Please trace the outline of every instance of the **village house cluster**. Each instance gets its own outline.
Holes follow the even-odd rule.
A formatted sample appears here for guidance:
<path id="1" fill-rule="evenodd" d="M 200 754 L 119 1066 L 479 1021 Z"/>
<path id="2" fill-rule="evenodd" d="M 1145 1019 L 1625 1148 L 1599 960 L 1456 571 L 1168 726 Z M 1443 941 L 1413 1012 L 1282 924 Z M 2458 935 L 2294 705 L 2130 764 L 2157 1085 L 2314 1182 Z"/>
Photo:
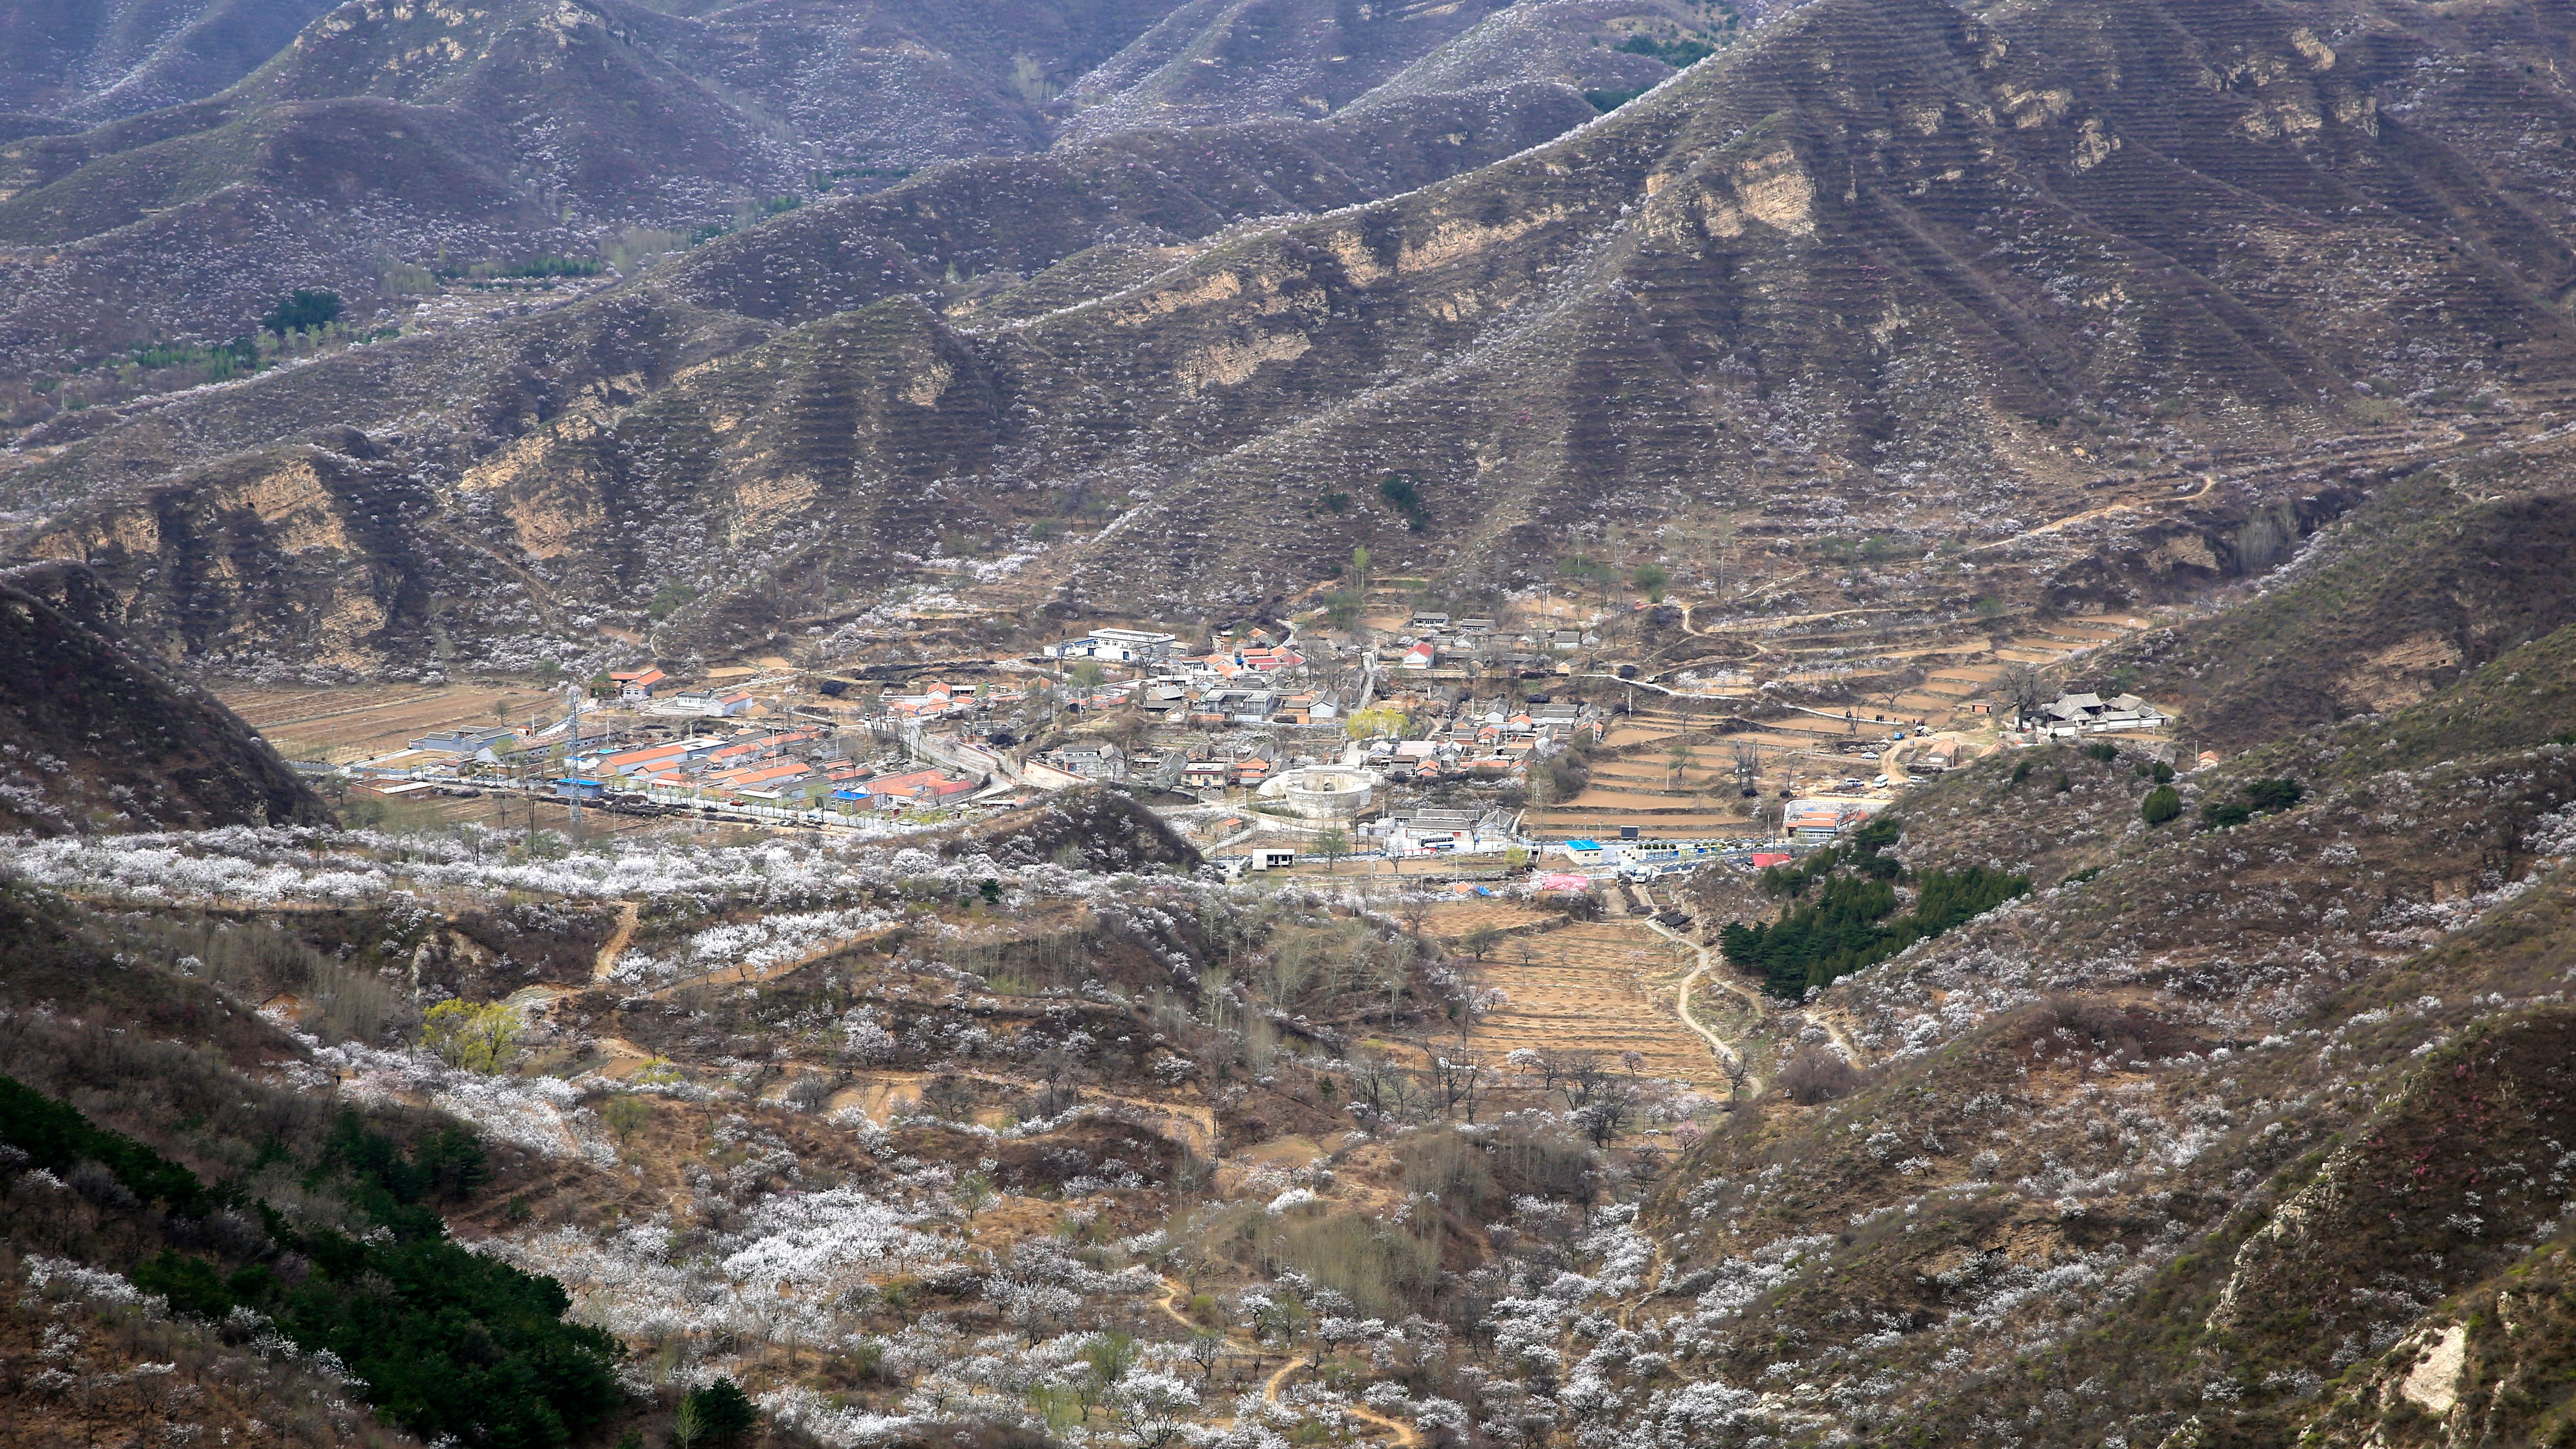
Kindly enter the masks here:
<path id="1" fill-rule="evenodd" d="M 1581 628 L 1499 626 L 1495 619 L 1418 608 L 1389 626 L 1347 629 L 1247 618 L 1188 635 L 1124 621 L 1071 634 L 1018 657 L 907 663 L 901 654 L 835 669 L 778 660 L 708 669 L 695 681 L 650 664 L 592 679 L 575 714 L 445 729 L 349 770 L 381 792 L 497 788 L 631 812 L 696 815 L 782 826 L 877 828 L 1007 811 L 1058 791 L 1106 783 L 1130 791 L 1228 867 L 1275 868 L 1318 856 L 1556 863 L 1553 869 L 1635 879 L 1755 851 L 1806 850 L 1838 838 L 1890 802 L 1907 777 L 1942 774 L 1994 746 L 1881 713 L 1790 706 L 1792 716 L 1823 716 L 1805 752 L 1872 758 L 1878 773 L 1783 779 L 1777 805 L 1741 809 L 1742 829 L 1657 830 L 1614 802 L 1595 819 L 1570 818 L 1562 803 L 1589 773 L 1550 764 L 1570 750 L 1590 759 L 1643 691 L 1580 687 L 1576 676 L 1629 681 L 1638 671 L 1597 663 L 1600 636 Z M 2164 727 L 2170 720 L 2139 697 L 2070 694 L 1999 720 L 2007 743 Z"/>
<path id="2" fill-rule="evenodd" d="M 798 679 L 774 676 L 689 688 L 657 667 L 614 673 L 550 722 L 450 727 L 409 741 L 404 749 L 359 762 L 344 769 L 365 792 L 392 797 L 459 790 L 502 789 L 642 813 L 700 812 L 774 823 L 807 823 L 911 815 L 953 807 L 985 785 L 984 776 L 886 755 L 870 732 L 855 730 L 820 702 L 806 703 Z"/>
<path id="3" fill-rule="evenodd" d="M 2018 711 L 2008 724 L 2014 743 L 2036 743 L 2055 738 L 2071 738 L 2082 734 L 2161 730 L 2171 722 L 2167 716 L 2136 694 L 2122 693 L 2106 701 L 2096 693 L 2068 693 L 2052 701 Z"/>
<path id="4" fill-rule="evenodd" d="M 1527 787 L 1533 763 L 1603 738 L 1608 716 L 1599 705 L 1532 693 L 1526 681 L 1560 676 L 1551 634 L 1501 635 L 1490 620 L 1423 612 L 1382 640 L 1254 622 L 1217 630 L 1196 645 L 1164 631 L 1108 626 L 1043 646 L 1021 684 L 927 682 L 884 693 L 867 723 L 918 757 L 1025 790 L 1054 790 L 1098 782 L 1122 784 L 1171 811 L 1234 802 L 1248 811 L 1209 823 L 1208 845 L 1250 834 L 1338 829 L 1352 853 L 1398 857 L 1535 849 L 1517 834 L 1518 811 L 1505 805 Z M 1496 679 L 1525 681 L 1506 691 Z"/>

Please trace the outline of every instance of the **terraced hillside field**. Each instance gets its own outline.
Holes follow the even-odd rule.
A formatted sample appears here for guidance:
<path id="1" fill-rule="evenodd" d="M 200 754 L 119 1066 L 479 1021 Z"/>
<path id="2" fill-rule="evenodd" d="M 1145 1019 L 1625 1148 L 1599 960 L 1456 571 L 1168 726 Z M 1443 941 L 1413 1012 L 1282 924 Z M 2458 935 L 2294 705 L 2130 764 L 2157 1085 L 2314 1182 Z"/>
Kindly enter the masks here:
<path id="1" fill-rule="evenodd" d="M 504 723 L 525 726 L 532 713 L 561 714 L 560 698 L 544 689 L 444 685 L 415 688 L 362 686 L 318 688 L 234 687 L 217 691 L 226 704 L 291 758 L 346 763 L 405 748 L 409 740 L 443 728 Z"/>
<path id="2" fill-rule="evenodd" d="M 1510 941 L 1470 972 L 1479 985 L 1503 990 L 1506 1001 L 1487 1015 L 1471 1033 L 1470 1044 L 1497 1058 L 1518 1049 L 1599 1051 L 1613 1057 L 1631 1049 L 1644 1055 L 1644 1074 L 1723 1089 L 1723 1076 L 1708 1045 L 1675 1016 L 1672 986 L 1688 968 L 1687 957 L 1637 923 L 1622 920 L 1575 925 Z"/>

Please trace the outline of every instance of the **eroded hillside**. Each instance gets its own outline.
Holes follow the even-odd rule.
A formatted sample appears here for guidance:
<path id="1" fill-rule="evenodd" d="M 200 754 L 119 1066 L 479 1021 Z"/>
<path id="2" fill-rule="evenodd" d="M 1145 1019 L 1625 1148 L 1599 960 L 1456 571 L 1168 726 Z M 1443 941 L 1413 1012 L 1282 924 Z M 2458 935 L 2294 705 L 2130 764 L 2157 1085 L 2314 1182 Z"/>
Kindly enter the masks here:
<path id="1" fill-rule="evenodd" d="M 19 508 L 131 510 L 130 490 L 334 423 L 363 429 L 428 495 L 393 552 L 437 550 L 430 527 L 507 563 L 548 609 L 449 627 L 468 659 L 509 635 L 581 641 L 587 620 L 641 628 L 638 606 L 678 571 L 705 602 L 669 625 L 673 652 L 721 651 L 779 626 L 786 594 L 865 604 L 939 556 L 975 600 L 1185 613 L 1294 600 L 1363 544 L 1386 563 L 1472 588 L 1527 585 L 1569 555 L 1653 550 L 1686 577 L 1732 576 L 1720 608 L 1896 607 L 1956 619 L 1983 600 L 2064 606 L 2173 598 L 2271 566 L 2393 467 L 2527 434 L 2557 407 L 2570 335 L 2550 300 L 2570 284 L 2558 149 L 2533 143 L 2554 21 L 2467 11 L 2328 26 L 2284 11 L 2051 7 L 1984 18 L 1909 0 L 1837 0 L 1764 27 L 1643 98 L 1542 147 L 1506 154 L 1570 120 L 1562 90 L 1383 102 L 1352 121 L 1138 135 L 943 174 L 789 214 L 588 299 L 450 335 L 354 349 L 281 374 L 39 431 L 8 483 Z M 304 629 L 209 599 L 207 626 L 274 650 Z M 81 558 L 135 580 L 163 562 L 79 544 Z M 389 623 L 361 651 L 390 667 L 420 626 Z M 1340 206 L 1322 215 L 1209 231 L 1268 209 Z M 1853 569 L 1827 543 L 1868 536 L 1879 566 Z M 1413 480 L 1409 514 L 1379 496 L 1387 475 Z"/>

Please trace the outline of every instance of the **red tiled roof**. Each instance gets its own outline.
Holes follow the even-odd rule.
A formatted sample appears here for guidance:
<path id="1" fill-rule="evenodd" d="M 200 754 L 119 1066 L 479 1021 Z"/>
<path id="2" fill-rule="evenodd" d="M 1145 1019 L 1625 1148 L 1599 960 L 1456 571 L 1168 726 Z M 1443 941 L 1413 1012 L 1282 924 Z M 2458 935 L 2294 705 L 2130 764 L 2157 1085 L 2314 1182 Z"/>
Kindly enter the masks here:
<path id="1" fill-rule="evenodd" d="M 667 744 L 613 754 L 605 757 L 601 762 L 606 768 L 621 769 L 630 766 L 644 766 L 685 754 L 688 747 L 683 744 Z"/>
<path id="2" fill-rule="evenodd" d="M 941 770 L 927 769 L 860 782 L 870 793 L 905 798 L 913 798 L 925 793 L 937 799 L 973 789 L 972 781 L 950 779 Z"/>

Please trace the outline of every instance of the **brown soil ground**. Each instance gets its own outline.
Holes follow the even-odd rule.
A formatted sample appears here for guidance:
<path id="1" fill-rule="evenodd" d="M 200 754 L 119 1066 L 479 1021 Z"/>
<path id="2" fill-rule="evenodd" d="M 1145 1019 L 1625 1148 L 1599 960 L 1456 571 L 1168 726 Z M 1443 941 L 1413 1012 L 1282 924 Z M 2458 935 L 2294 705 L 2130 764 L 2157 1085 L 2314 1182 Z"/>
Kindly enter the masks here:
<path id="1" fill-rule="evenodd" d="M 766 829 L 618 814 L 595 808 L 582 811 L 577 832 L 566 803 L 539 799 L 534 809 L 536 828 L 571 835 L 585 841 L 658 834 L 682 834 L 708 845 L 745 843 L 772 833 Z M 419 829 L 442 825 L 477 824 L 500 830 L 526 830 L 530 819 L 529 802 L 524 797 L 490 794 L 459 798 L 424 792 L 389 800 L 388 822 L 403 828 Z"/>
<path id="2" fill-rule="evenodd" d="M 1567 920 L 1561 912 L 1540 909 L 1518 901 L 1477 899 L 1435 906 L 1425 926 L 1428 932 L 1452 943 L 1480 929 L 1490 928 L 1518 935 L 1552 929 Z"/>
<path id="3" fill-rule="evenodd" d="M 1471 1044 L 1498 1057 L 1518 1048 L 1643 1052 L 1648 1074 L 1723 1090 L 1723 1076 L 1707 1044 L 1682 1024 L 1675 1013 L 1672 985 L 1689 967 L 1672 946 L 1636 924 L 1617 921 L 1576 925 L 1539 935 L 1516 938 L 1469 972 L 1478 985 L 1500 988 L 1508 998 L 1471 1033 Z"/>
<path id="4" fill-rule="evenodd" d="M 344 763 L 403 748 L 410 740 L 445 727 L 509 722 L 524 726 L 532 711 L 560 714 L 560 693 L 533 688 L 500 688 L 478 685 L 452 685 L 423 688 L 360 686 L 317 688 L 276 688 L 247 686 L 217 690 L 219 698 L 290 758 Z"/>

